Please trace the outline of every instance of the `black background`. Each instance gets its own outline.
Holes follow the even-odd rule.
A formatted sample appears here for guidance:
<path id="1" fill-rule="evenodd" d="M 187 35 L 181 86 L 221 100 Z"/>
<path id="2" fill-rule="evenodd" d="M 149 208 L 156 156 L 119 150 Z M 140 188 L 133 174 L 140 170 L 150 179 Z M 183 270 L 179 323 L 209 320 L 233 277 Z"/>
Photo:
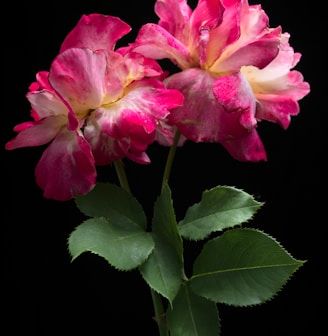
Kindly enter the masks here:
<path id="1" fill-rule="evenodd" d="M 29 120 L 29 104 L 25 97 L 29 84 L 34 81 L 36 72 L 48 69 L 64 38 L 82 15 L 95 12 L 117 16 L 131 25 L 134 30 L 119 43 L 132 42 L 139 27 L 146 22 L 158 22 L 153 10 L 153 1 L 68 1 L 7 2 L 6 10 L 2 10 L 2 87 L 1 134 L 2 176 L 1 225 L 5 251 L 2 267 L 6 281 L 2 287 L 2 316 L 5 322 L 1 327 L 1 335 L 94 335 L 157 335 L 156 325 L 151 318 L 153 312 L 149 290 L 137 272 L 118 272 L 100 258 L 86 253 L 71 263 L 66 244 L 68 234 L 84 219 L 72 202 L 58 202 L 44 199 L 34 180 L 34 168 L 44 148 L 25 148 L 7 152 L 3 145 L 15 135 L 12 129 L 18 123 Z M 283 31 L 291 33 L 290 44 L 303 55 L 297 67 L 311 86 L 311 93 L 300 101 L 301 113 L 293 119 L 287 132 L 275 124 L 264 122 L 260 124 L 259 131 L 268 154 L 268 161 L 255 164 L 236 162 L 217 144 L 187 144 L 178 150 L 170 181 L 177 218 L 181 217 L 188 206 L 199 201 L 202 190 L 220 184 L 233 185 L 250 193 L 266 204 L 248 225 L 260 229 L 276 238 L 295 258 L 307 261 L 273 300 L 261 306 L 242 308 L 219 306 L 223 336 L 240 335 L 318 335 L 325 326 L 320 313 L 326 292 L 324 244 L 327 220 L 324 216 L 326 179 L 324 168 L 327 150 L 325 145 L 324 112 L 323 80 L 326 74 L 323 49 L 325 34 L 321 10 L 294 0 L 258 1 L 268 15 L 271 27 L 282 26 Z M 125 161 L 133 192 L 143 205 L 147 214 L 151 215 L 152 205 L 158 194 L 161 171 L 168 150 L 153 144 L 148 151 L 153 163 L 147 167 Z M 111 167 L 99 170 L 99 177 L 115 182 L 115 172 Z M 186 259 L 190 261 L 196 255 L 198 247 L 186 244 Z"/>

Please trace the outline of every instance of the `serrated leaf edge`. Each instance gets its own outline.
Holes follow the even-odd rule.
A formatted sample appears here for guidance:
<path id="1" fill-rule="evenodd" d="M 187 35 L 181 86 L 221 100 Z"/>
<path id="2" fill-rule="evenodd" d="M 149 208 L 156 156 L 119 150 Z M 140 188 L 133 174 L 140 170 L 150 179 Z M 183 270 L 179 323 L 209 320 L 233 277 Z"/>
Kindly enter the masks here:
<path id="1" fill-rule="evenodd" d="M 203 297 L 209 300 L 218 304 L 223 304 L 227 306 L 234 307 L 253 307 L 261 305 L 267 303 L 271 301 L 278 296 L 287 283 L 290 281 L 298 269 L 302 266 L 308 261 L 306 260 L 300 260 L 293 257 L 291 253 L 287 251 L 277 239 L 262 230 L 255 228 L 239 228 L 242 230 L 250 230 L 262 233 L 264 234 L 275 242 L 285 253 L 296 261 L 300 263 L 296 268 L 292 274 L 284 281 L 278 290 L 271 296 L 267 299 L 261 302 L 255 304 L 251 304 L 237 305 L 224 302 L 218 302 L 214 300 L 206 295 L 201 295 Z M 196 295 L 200 295 L 199 293 L 194 292 L 194 291 L 191 286 L 189 286 L 191 291 L 192 290 Z M 193 278 L 194 277 L 192 277 L 188 279 L 187 283 L 189 284 Z M 234 230 L 234 228 L 233 228 L 229 229 L 225 231 Z"/>

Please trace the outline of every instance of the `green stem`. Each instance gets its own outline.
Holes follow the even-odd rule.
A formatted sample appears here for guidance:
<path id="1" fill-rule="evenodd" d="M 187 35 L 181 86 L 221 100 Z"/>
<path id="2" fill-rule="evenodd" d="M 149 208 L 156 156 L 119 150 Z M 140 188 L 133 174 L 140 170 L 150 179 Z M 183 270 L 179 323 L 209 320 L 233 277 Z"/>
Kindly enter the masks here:
<path id="1" fill-rule="evenodd" d="M 169 336 L 167 325 L 165 319 L 165 313 L 162 300 L 161 295 L 150 288 L 151 294 L 154 310 L 155 316 L 155 320 L 157 324 L 160 336 Z M 180 132 L 177 130 L 175 133 L 174 141 L 169 151 L 164 170 L 162 182 L 162 189 L 167 182 L 168 182 L 171 171 L 172 166 L 178 143 L 180 136 Z M 122 188 L 131 193 L 131 192 L 126 174 L 122 161 L 120 160 L 114 162 L 114 164 L 119 181 Z"/>
<path id="2" fill-rule="evenodd" d="M 176 152 L 177 146 L 180 136 L 180 132 L 177 130 L 176 130 L 173 144 L 170 148 L 170 150 L 167 159 L 163 175 L 162 184 L 162 189 L 167 181 L 168 182 L 171 171 L 172 166 L 174 157 Z"/>
<path id="3" fill-rule="evenodd" d="M 151 288 L 151 293 L 153 305 L 155 313 L 155 320 L 157 324 L 160 336 L 169 336 L 167 326 L 165 319 L 165 313 L 160 295 L 152 289 Z"/>
<path id="4" fill-rule="evenodd" d="M 168 336 L 168 332 L 164 318 L 165 315 L 164 310 L 163 304 L 161 300 L 161 296 L 156 292 L 152 289 L 150 289 L 151 291 L 151 295 L 154 309 L 155 313 L 155 319 L 158 326 L 160 336 Z M 114 162 L 115 169 L 120 183 L 121 187 L 130 193 L 132 193 L 131 192 L 127 177 L 124 167 L 123 162 L 120 160 Z"/>
<path id="5" fill-rule="evenodd" d="M 151 290 L 152 299 L 155 312 L 155 319 L 157 323 L 159 331 L 160 336 L 169 336 L 169 332 L 167 326 L 165 318 L 165 312 L 163 306 L 162 300 L 160 295 L 152 289 Z M 169 152 L 164 170 L 162 182 L 162 190 L 167 182 L 168 182 L 171 171 L 172 166 L 174 157 L 176 152 L 177 146 L 180 137 L 180 133 L 177 129 L 176 131 L 173 144 L 170 149 Z"/>
<path id="6" fill-rule="evenodd" d="M 116 168 L 116 173 L 118 177 L 121 187 L 130 193 L 131 193 L 130 187 L 128 181 L 125 170 L 123 164 L 124 163 L 120 160 L 114 162 L 115 170 Z"/>

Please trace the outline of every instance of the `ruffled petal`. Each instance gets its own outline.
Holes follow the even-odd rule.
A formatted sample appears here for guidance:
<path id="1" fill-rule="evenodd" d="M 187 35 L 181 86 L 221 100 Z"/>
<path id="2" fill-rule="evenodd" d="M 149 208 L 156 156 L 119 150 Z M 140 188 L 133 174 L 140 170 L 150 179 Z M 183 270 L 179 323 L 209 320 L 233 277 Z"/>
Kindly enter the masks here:
<path id="1" fill-rule="evenodd" d="M 144 153 L 149 144 L 153 143 L 155 138 L 155 134 L 160 120 L 164 120 L 170 112 L 170 109 L 182 105 L 183 101 L 183 96 L 178 90 L 169 90 L 164 87 L 163 83 L 155 79 L 143 79 L 132 83 L 126 90 L 126 94 L 121 99 L 107 107 L 103 107 L 96 110 L 91 116 L 85 128 L 84 133 L 91 145 L 95 156 L 96 164 L 107 164 L 125 156 L 139 163 L 150 163 L 148 157 Z"/>
<path id="2" fill-rule="evenodd" d="M 252 65 L 260 68 L 264 67 L 275 58 L 279 50 L 281 28 L 268 28 L 269 19 L 265 12 L 262 10 L 260 5 L 249 6 L 247 0 L 231 1 L 226 8 L 223 17 L 222 24 L 211 32 L 211 37 L 208 44 L 208 63 L 211 71 L 218 73 L 231 73 L 239 70 L 242 65 Z"/>
<path id="3" fill-rule="evenodd" d="M 73 198 L 78 195 L 82 195 L 87 193 L 94 187 L 96 180 L 96 171 L 92 154 L 89 145 L 84 138 L 77 133 L 68 131 L 65 129 L 62 130 L 44 152 L 36 167 L 35 172 L 37 183 L 43 191 L 44 197 L 60 201 L 65 201 Z"/>
<path id="4" fill-rule="evenodd" d="M 88 15 L 83 15 L 75 26 L 66 37 L 60 48 L 60 53 L 71 48 L 88 48 L 94 51 L 101 49 L 114 50 L 116 42 L 130 31 L 131 27 L 126 23 L 117 17 L 101 15 L 102 14 L 92 14 Z"/>
<path id="5" fill-rule="evenodd" d="M 67 118 L 63 116 L 53 116 L 34 122 L 35 121 L 27 122 L 15 126 L 14 131 L 19 132 L 15 138 L 8 142 L 5 147 L 8 150 L 25 147 L 31 147 L 43 145 L 53 140 L 62 127 L 66 124 Z"/>
<path id="6" fill-rule="evenodd" d="M 145 77 L 158 77 L 162 75 L 163 71 L 158 63 L 154 60 L 146 57 L 139 53 L 129 51 L 131 50 L 126 50 L 122 54 L 122 59 L 114 66 L 116 67 L 111 70 L 115 71 L 116 75 L 119 79 L 119 80 L 125 88 L 133 81 L 142 79 Z"/>
<path id="7" fill-rule="evenodd" d="M 310 87 L 309 83 L 305 82 L 301 73 L 296 70 L 291 70 L 298 62 L 301 56 L 301 53 L 295 53 L 292 47 L 288 44 L 289 34 L 284 34 L 280 37 L 282 41 L 278 56 L 262 70 L 255 67 L 243 67 L 241 70 L 248 80 L 253 90 L 258 103 L 256 117 L 259 121 L 263 119 L 273 122 L 279 123 L 284 129 L 288 128 L 291 120 L 291 116 L 296 116 L 300 111 L 298 101 L 307 95 L 310 91 Z"/>
<path id="8" fill-rule="evenodd" d="M 211 33 L 216 27 L 222 23 L 224 8 L 220 0 L 199 0 L 197 5 L 191 15 L 190 20 L 190 38 L 188 35 L 187 44 L 193 57 L 199 59 L 200 66 L 203 67 L 204 63 L 208 64 L 208 44 L 211 39 Z M 222 37 L 220 37 L 219 44 Z"/>
<path id="9" fill-rule="evenodd" d="M 190 37 L 190 17 L 192 13 L 191 9 L 188 5 L 186 0 L 166 0 L 162 1 L 155 1 L 155 12 L 159 18 L 158 25 L 164 28 L 178 40 L 183 44 L 187 45 Z"/>
<path id="10" fill-rule="evenodd" d="M 256 104 L 252 90 L 244 77 L 240 74 L 215 78 L 208 72 L 198 69 L 188 69 L 176 74 L 172 75 L 165 80 L 165 83 L 168 88 L 175 88 L 181 90 L 185 97 L 183 106 L 173 109 L 168 118 L 171 124 L 175 125 L 186 138 L 195 142 L 218 142 L 229 152 L 232 157 L 241 161 L 251 161 L 266 160 L 266 154 L 262 143 L 256 131 L 255 108 Z"/>
<path id="11" fill-rule="evenodd" d="M 226 149 L 233 158 L 239 161 L 246 162 L 252 162 L 267 161 L 267 157 L 264 146 L 261 139 L 258 134 L 257 129 L 253 129 L 243 133 L 243 136 L 230 139 L 226 139 L 221 142 L 222 146 Z"/>
<path id="12" fill-rule="evenodd" d="M 60 115 L 67 116 L 69 111 L 63 102 L 54 91 L 49 91 L 45 89 L 39 91 L 31 91 L 27 93 L 26 97 L 30 103 L 33 111 L 33 119 L 37 120 L 52 116 L 56 116 Z"/>
<path id="13" fill-rule="evenodd" d="M 219 128 L 220 114 L 223 109 L 218 103 L 213 93 L 213 85 L 215 78 L 209 73 L 200 69 L 192 68 L 167 77 L 164 82 L 166 87 L 180 90 L 184 95 L 184 102 L 183 106 L 173 109 L 168 118 L 170 123 L 177 126 L 180 131 L 186 138 L 195 142 L 218 142 L 220 130 Z"/>
<path id="14" fill-rule="evenodd" d="M 121 95 L 123 90 L 123 86 L 116 73 L 113 69 L 116 64 L 121 61 L 122 56 L 114 52 L 107 52 L 103 50 L 95 52 L 89 49 L 72 48 L 74 49 L 69 49 L 58 55 L 51 65 L 49 80 L 51 84 L 55 89 L 72 107 L 79 120 L 87 116 L 90 110 L 97 108 L 102 104 L 110 103 Z"/>
<path id="15" fill-rule="evenodd" d="M 213 85 L 213 92 L 218 102 L 223 108 L 226 113 L 236 113 L 240 115 L 239 121 L 241 126 L 247 129 L 251 129 L 255 126 L 257 122 L 255 116 L 256 101 L 251 87 L 245 76 L 244 77 L 241 73 L 237 73 L 232 75 L 218 77 L 215 81 Z M 233 131 L 231 128 L 228 132 L 228 137 L 233 136 Z"/>
<path id="16" fill-rule="evenodd" d="M 286 130 L 289 126 L 291 121 L 291 116 L 297 116 L 300 110 L 299 104 L 294 100 L 284 96 L 274 95 L 257 95 L 258 101 L 258 105 L 256 113 L 256 118 L 259 120 L 266 120 L 272 122 L 277 123 Z"/>
<path id="17" fill-rule="evenodd" d="M 170 59 L 173 63 L 178 64 L 181 68 L 185 68 L 190 66 L 193 62 L 187 46 L 186 46 L 172 35 L 165 29 L 158 25 L 149 23 L 141 27 L 138 33 L 138 35 L 135 41 L 131 46 L 131 49 L 136 52 L 140 53 L 150 58 L 157 59 L 162 59 L 166 58 Z"/>
<path id="18" fill-rule="evenodd" d="M 52 63 L 49 74 L 49 82 L 65 105 L 68 111 L 68 129 L 72 131 L 76 131 L 80 125 L 80 121 L 87 117 L 90 111 L 104 102 L 108 103 L 119 96 L 123 89 L 122 85 L 117 78 L 112 79 L 111 76 L 115 76 L 115 72 L 110 72 L 107 65 L 108 54 L 121 58 L 119 54 L 103 50 L 97 51 L 93 51 L 89 49 L 72 48 L 65 51 L 58 55 Z M 115 95 L 107 97 L 107 87 L 112 83 L 114 84 L 111 93 Z"/>
<path id="19" fill-rule="evenodd" d="M 36 82 L 34 82 L 30 85 L 29 90 L 32 91 L 38 91 L 44 89 L 48 90 L 49 91 L 53 91 L 53 90 L 50 85 L 48 79 L 49 72 L 47 71 L 41 71 L 36 74 Z"/>

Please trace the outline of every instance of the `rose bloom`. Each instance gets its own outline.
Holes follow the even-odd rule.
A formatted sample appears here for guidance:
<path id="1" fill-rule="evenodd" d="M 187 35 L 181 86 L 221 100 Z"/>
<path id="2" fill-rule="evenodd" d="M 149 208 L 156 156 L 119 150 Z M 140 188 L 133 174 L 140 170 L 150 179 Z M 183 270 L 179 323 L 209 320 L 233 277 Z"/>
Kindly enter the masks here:
<path id="1" fill-rule="evenodd" d="M 11 150 L 16 148 L 49 144 L 43 153 L 35 169 L 37 184 L 44 190 L 44 197 L 63 201 L 88 192 L 96 185 L 96 165 L 105 165 L 126 157 L 138 163 L 145 164 L 151 162 L 146 152 L 148 145 L 154 142 L 156 130 L 161 121 L 167 117 L 170 109 L 182 105 L 184 96 L 177 90 L 165 88 L 163 83 L 159 79 L 163 72 L 157 62 L 135 52 L 115 49 L 116 42 L 130 31 L 130 26 L 116 17 L 92 14 L 82 16 L 78 23 L 65 39 L 57 56 L 53 61 L 49 71 L 39 72 L 36 76 L 36 82 L 31 84 L 27 97 L 31 105 L 31 115 L 34 120 L 17 125 L 14 129 L 19 134 L 6 144 L 6 149 Z"/>
<path id="2" fill-rule="evenodd" d="M 134 43 L 129 48 L 144 55 L 158 60 L 166 58 L 172 61 L 180 71 L 164 79 L 166 87 L 180 90 L 185 97 L 183 106 L 175 108 L 167 118 L 168 127 L 176 126 L 185 138 L 197 142 L 220 142 L 233 158 L 242 161 L 252 161 L 267 160 L 265 149 L 257 131 L 258 122 L 265 120 L 277 123 L 286 129 L 290 122 L 290 117 L 299 114 L 298 101 L 310 92 L 310 85 L 304 81 L 301 73 L 293 69 L 300 59 L 301 53 L 295 53 L 288 42 L 289 33 L 282 33 L 281 27 L 272 28 L 268 27 L 269 19 L 260 5 L 249 5 L 247 0 L 199 0 L 194 10 L 189 7 L 186 0 L 158 0 L 155 4 L 155 11 L 159 18 L 158 24 L 149 23 L 142 26 Z"/>

